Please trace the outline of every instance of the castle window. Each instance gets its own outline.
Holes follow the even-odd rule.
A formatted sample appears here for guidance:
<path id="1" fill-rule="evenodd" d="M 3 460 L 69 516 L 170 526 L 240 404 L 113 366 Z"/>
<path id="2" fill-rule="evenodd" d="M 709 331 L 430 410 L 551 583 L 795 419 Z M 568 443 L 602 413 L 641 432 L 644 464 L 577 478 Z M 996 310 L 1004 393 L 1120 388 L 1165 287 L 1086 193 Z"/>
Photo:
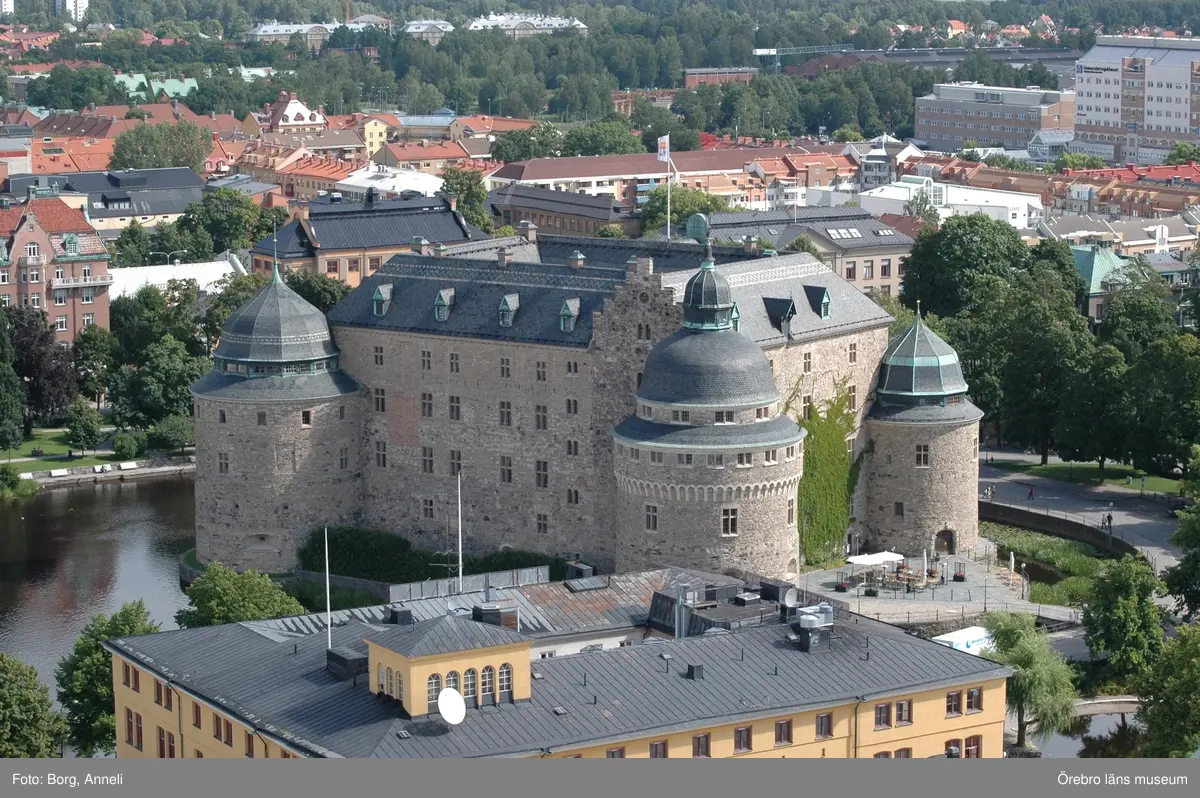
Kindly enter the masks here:
<path id="1" fill-rule="evenodd" d="M 546 375 L 546 363 L 543 361 L 537 361 L 535 365 L 535 377 L 536 381 L 545 382 L 547 378 Z"/>
<path id="2" fill-rule="evenodd" d="M 495 678 L 495 672 L 493 666 L 488 666 L 483 669 L 481 674 L 480 689 L 481 696 L 486 696 L 494 694 L 495 690 L 494 686 Z"/>
<path id="3" fill-rule="evenodd" d="M 738 535 L 738 508 L 722 508 L 721 533 L 722 537 L 730 537 Z"/>
<path id="4" fill-rule="evenodd" d="M 649 452 L 649 458 L 652 463 L 662 464 L 664 459 L 663 452 L 659 451 L 653 451 L 653 450 Z"/>
<path id="5" fill-rule="evenodd" d="M 804 420 L 812 420 L 813 416 L 813 399 L 811 395 L 806 395 L 802 397 L 802 408 L 801 415 Z"/>
<path id="6" fill-rule="evenodd" d="M 434 519 L 434 501 L 431 499 L 422 499 L 422 517 L 426 519 Z"/>
<path id="7" fill-rule="evenodd" d="M 450 310 L 454 302 L 455 292 L 453 288 L 441 290 L 435 300 L 435 317 L 437 321 L 444 322 L 448 320 L 450 314 Z"/>
<path id="8" fill-rule="evenodd" d="M 693 465 L 693 454 L 677 454 L 677 464 L 684 466 L 689 466 Z"/>
<path id="9" fill-rule="evenodd" d="M 511 375 L 511 359 L 503 356 L 500 360 L 500 377 L 503 379 L 508 379 Z"/>
<path id="10" fill-rule="evenodd" d="M 338 421 L 346 421 L 346 405 L 338 405 Z"/>
<path id="11" fill-rule="evenodd" d="M 461 450 L 449 450 L 449 472 L 451 476 L 456 476 L 462 471 L 462 457 Z"/>
<path id="12" fill-rule="evenodd" d="M 578 456 L 579 452 L 579 448 L 578 441 L 572 440 L 567 440 L 567 452 L 568 456 Z"/>
<path id="13" fill-rule="evenodd" d="M 459 690 L 459 675 L 457 671 L 451 671 L 446 674 L 445 681 L 445 687 L 449 689 Z"/>
<path id="14" fill-rule="evenodd" d="M 851 411 L 857 411 L 858 406 L 857 399 L 857 391 L 856 386 L 852 385 L 847 388 L 848 394 L 848 406 Z"/>
<path id="15" fill-rule="evenodd" d="M 857 364 L 857 343 L 849 343 L 849 364 Z"/>
<path id="16" fill-rule="evenodd" d="M 756 421 L 770 420 L 771 406 L 764 406 L 755 409 L 755 415 Z"/>
<path id="17" fill-rule="evenodd" d="M 631 447 L 629 450 L 630 459 L 635 460 L 641 460 L 641 450 L 637 448 Z"/>
<path id="18" fill-rule="evenodd" d="M 568 489 L 567 492 L 566 501 L 568 505 L 577 505 L 580 503 L 579 498 L 579 491 L 576 489 Z"/>
<path id="19" fill-rule="evenodd" d="M 432 705 L 436 704 L 439 695 L 441 691 L 441 675 L 436 673 L 429 676 L 427 682 L 427 702 Z"/>
<path id="20" fill-rule="evenodd" d="M 686 411 L 672 410 L 672 421 L 679 423 L 690 423 L 690 411 Z"/>
<path id="21" fill-rule="evenodd" d="M 266 426 L 266 412 L 260 411 L 257 414 L 257 426 Z"/>
<path id="22" fill-rule="evenodd" d="M 824 321 L 830 319 L 830 301 L 826 298 L 821 304 L 821 317 Z M 852 276 L 847 279 L 853 279 L 853 276 Z"/>
<path id="23" fill-rule="evenodd" d="M 655 505 L 645 505 L 645 527 L 646 531 L 657 531 L 658 527 L 658 507 Z"/>
<path id="24" fill-rule="evenodd" d="M 918 468 L 926 468 L 930 466 L 930 448 L 928 444 L 918 444 L 916 447 L 915 466 Z"/>
<path id="25" fill-rule="evenodd" d="M 226 424 L 226 413 L 224 410 L 220 410 L 218 415 L 220 424 Z"/>
<path id="26" fill-rule="evenodd" d="M 223 452 L 218 454 L 218 474 L 229 474 L 229 455 Z"/>
<path id="27" fill-rule="evenodd" d="M 422 447 L 421 453 L 422 473 L 431 474 L 434 472 L 434 452 L 433 447 Z"/>
<path id="28" fill-rule="evenodd" d="M 458 353 L 449 353 L 449 373 L 459 373 L 460 369 L 459 368 L 460 362 Z"/>
<path id="29" fill-rule="evenodd" d="M 764 453 L 764 462 L 767 464 L 775 464 L 777 461 L 777 450 L 766 450 Z"/>
<path id="30" fill-rule="evenodd" d="M 505 295 L 499 307 L 499 319 L 501 327 L 512 327 L 514 322 L 516 313 L 519 308 L 519 294 L 514 294 Z"/>
<path id="31" fill-rule="evenodd" d="M 548 430 L 548 410 L 546 405 L 535 405 L 535 426 L 537 430 Z"/>
<path id="32" fill-rule="evenodd" d="M 738 466 L 744 467 L 753 465 L 753 453 L 746 452 L 746 453 L 737 453 L 737 460 Z"/>
<path id="33" fill-rule="evenodd" d="M 548 461 L 539 460 L 535 462 L 536 484 L 538 488 L 548 488 Z"/>
<path id="34" fill-rule="evenodd" d="M 734 411 L 716 411 L 715 416 L 715 424 L 730 424 L 734 423 Z"/>
<path id="35" fill-rule="evenodd" d="M 349 460 L 348 453 L 349 449 L 346 447 L 342 447 L 339 451 L 339 470 L 346 470 L 348 467 Z"/>
<path id="36" fill-rule="evenodd" d="M 502 426 L 512 426 L 512 406 L 510 401 L 501 401 L 499 404 L 499 412 L 498 423 Z"/>
<path id="37" fill-rule="evenodd" d="M 302 419 L 301 417 L 302 426 L 307 427 L 311 426 L 312 421 L 312 417 L 311 412 L 306 410 L 301 413 Z"/>
<path id="38" fill-rule="evenodd" d="M 566 366 L 567 374 L 572 375 L 577 375 L 579 365 L 578 361 L 567 361 Z"/>
<path id="39" fill-rule="evenodd" d="M 574 332 L 576 320 L 574 316 L 565 315 L 560 317 L 560 330 L 564 332 Z"/>
<path id="40" fill-rule="evenodd" d="M 972 461 L 978 461 L 979 457 L 979 437 L 973 438 L 972 455 Z"/>
<path id="41" fill-rule="evenodd" d="M 421 393 L 421 417 L 430 418 L 433 416 L 433 395 L 430 393 Z"/>
<path id="42" fill-rule="evenodd" d="M 503 663 L 498 672 L 498 689 L 501 694 L 511 693 L 513 686 L 513 677 L 512 666 L 507 663 Z"/>
<path id="43" fill-rule="evenodd" d="M 795 523 L 795 498 L 789 498 L 787 504 L 787 523 L 790 525 Z"/>
<path id="44" fill-rule="evenodd" d="M 723 467 L 723 454 L 708 454 L 707 459 L 708 465 L 711 467 Z"/>
<path id="45" fill-rule="evenodd" d="M 802 372 L 806 374 L 812 372 L 812 356 L 810 352 L 804 352 L 802 358 Z"/>
<path id="46" fill-rule="evenodd" d="M 377 467 L 386 468 L 387 464 L 386 442 L 382 441 L 376 441 L 375 445 L 376 463 Z"/>
<path id="47" fill-rule="evenodd" d="M 894 502 L 894 516 L 898 518 L 904 518 L 904 506 L 903 502 Z"/>
<path id="48" fill-rule="evenodd" d="M 795 444 L 786 448 L 785 453 L 785 459 L 790 460 L 794 459 L 796 455 L 796 449 Z"/>
<path id="49" fill-rule="evenodd" d="M 461 399 L 457 396 L 449 396 L 449 419 L 453 421 L 457 421 L 461 420 Z"/>
<path id="50" fill-rule="evenodd" d="M 653 419 L 653 408 L 649 405 L 640 405 L 640 413 L 643 418 L 649 419 Z"/>
<path id="51" fill-rule="evenodd" d="M 431 370 L 432 353 L 428 350 L 422 350 L 421 355 L 421 371 L 427 371 Z"/>
<path id="52" fill-rule="evenodd" d="M 512 483 L 512 456 L 500 456 L 500 481 L 504 483 Z"/>
<path id="53" fill-rule="evenodd" d="M 374 365 L 379 366 L 385 365 L 384 364 L 383 346 L 375 346 L 373 354 L 374 358 Z"/>
<path id="54" fill-rule="evenodd" d="M 566 399 L 566 413 L 570 415 L 578 414 L 578 399 Z"/>
<path id="55" fill-rule="evenodd" d="M 374 388 L 374 408 L 376 412 L 385 412 L 386 408 L 386 391 L 382 388 Z"/>
<path id="56" fill-rule="evenodd" d="M 387 681 L 386 694 L 390 696 L 394 696 L 394 673 L 392 669 L 388 667 L 387 672 Z"/>

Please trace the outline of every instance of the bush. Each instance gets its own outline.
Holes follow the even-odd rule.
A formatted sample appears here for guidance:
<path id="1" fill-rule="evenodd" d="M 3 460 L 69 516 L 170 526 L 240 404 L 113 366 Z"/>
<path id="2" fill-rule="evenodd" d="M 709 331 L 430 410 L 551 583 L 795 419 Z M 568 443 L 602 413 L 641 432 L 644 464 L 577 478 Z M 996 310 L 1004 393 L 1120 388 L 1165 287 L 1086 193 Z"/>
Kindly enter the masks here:
<path id="1" fill-rule="evenodd" d="M 31 496 L 37 492 L 38 488 L 37 483 L 21 475 L 12 464 L 0 464 L 0 501 L 11 501 Z"/>
<path id="2" fill-rule="evenodd" d="M 1005 556 L 1010 550 L 1020 559 L 1031 560 L 1053 567 L 1067 576 L 1096 577 L 1104 565 L 1104 558 L 1100 551 L 1086 544 L 999 524 L 985 522 L 980 524 L 980 534 L 997 545 Z"/>
<path id="3" fill-rule="evenodd" d="M 121 460 L 135 460 L 143 456 L 148 448 L 148 438 L 145 432 L 125 433 L 116 435 L 113 440 L 113 450 Z"/>
<path id="4" fill-rule="evenodd" d="M 332 574 L 395 584 L 443 578 L 454 574 L 447 565 L 453 563 L 454 557 L 414 548 L 408 540 L 396 534 L 348 527 L 329 527 L 329 567 Z M 464 572 L 468 574 L 549 565 L 551 581 L 565 579 L 566 565 L 564 560 L 526 551 L 506 550 L 479 557 L 464 557 Z M 300 569 L 322 572 L 325 568 L 323 529 L 313 531 L 298 553 Z"/>
<path id="5" fill-rule="evenodd" d="M 151 440 L 156 450 L 182 452 L 184 448 L 195 444 L 195 432 L 194 419 L 188 416 L 175 415 L 162 419 L 151 431 Z"/>
<path id="6" fill-rule="evenodd" d="M 1066 606 L 1080 606 L 1089 601 L 1091 597 L 1093 588 L 1093 581 L 1092 577 L 1074 576 L 1069 576 L 1054 584 L 1035 582 L 1031 583 L 1029 597 L 1030 601 L 1037 604 L 1048 604 Z"/>
<path id="7" fill-rule="evenodd" d="M 297 580 L 285 586 L 285 590 L 311 612 L 324 612 L 326 608 L 326 599 L 323 585 L 311 582 Z M 330 609 L 336 611 L 377 605 L 381 603 L 371 594 L 365 591 L 339 587 L 330 587 Z"/>

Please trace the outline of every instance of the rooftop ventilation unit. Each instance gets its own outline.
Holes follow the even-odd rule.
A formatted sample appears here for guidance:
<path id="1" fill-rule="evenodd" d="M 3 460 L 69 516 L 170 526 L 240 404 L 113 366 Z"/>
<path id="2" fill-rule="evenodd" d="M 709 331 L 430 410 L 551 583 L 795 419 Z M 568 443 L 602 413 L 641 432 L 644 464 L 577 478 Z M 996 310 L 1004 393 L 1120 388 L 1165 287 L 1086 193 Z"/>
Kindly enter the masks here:
<path id="1" fill-rule="evenodd" d="M 414 621 L 412 611 L 406 608 L 398 608 L 394 607 L 389 610 L 386 621 L 389 624 L 401 626 L 408 626 L 413 625 Z"/>
<path id="2" fill-rule="evenodd" d="M 762 602 L 758 594 L 746 592 L 747 593 L 741 593 L 733 597 L 733 601 L 736 605 L 745 607 L 748 606 L 758 605 Z"/>
<path id="3" fill-rule="evenodd" d="M 554 714 L 558 716 L 564 716 L 568 714 L 567 710 L 563 707 L 557 706 L 553 708 Z"/>
<path id="4" fill-rule="evenodd" d="M 687 670 L 687 678 L 696 681 L 703 680 L 704 669 L 702 664 L 689 664 Z"/>
<path id="5" fill-rule="evenodd" d="M 790 626 L 794 632 L 787 637 L 799 650 L 808 653 L 819 653 L 830 650 L 830 631 L 831 627 L 822 625 L 820 617 L 816 615 L 804 614 L 793 620 Z"/>
<path id="6" fill-rule="evenodd" d="M 403 740 L 411 739 L 411 734 L 406 730 L 400 730 L 396 731 L 396 737 Z"/>
<path id="7" fill-rule="evenodd" d="M 327 650 L 327 670 L 341 681 L 349 679 L 368 673 L 368 656 L 366 652 L 360 652 L 348 647 L 338 647 Z"/>
<path id="8" fill-rule="evenodd" d="M 594 567 L 578 561 L 567 562 L 566 569 L 566 573 L 567 579 L 578 579 L 590 577 L 594 575 L 595 571 Z"/>

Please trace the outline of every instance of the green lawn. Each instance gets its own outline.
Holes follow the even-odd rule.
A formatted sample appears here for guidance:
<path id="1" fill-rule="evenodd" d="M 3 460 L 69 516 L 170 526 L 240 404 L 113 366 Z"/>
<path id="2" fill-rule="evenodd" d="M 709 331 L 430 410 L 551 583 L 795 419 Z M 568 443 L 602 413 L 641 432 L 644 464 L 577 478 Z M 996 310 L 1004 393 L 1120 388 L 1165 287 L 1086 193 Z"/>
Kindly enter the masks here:
<path id="1" fill-rule="evenodd" d="M 106 453 L 95 456 L 88 456 L 69 458 L 64 453 L 58 456 L 42 458 L 36 460 L 17 462 L 12 464 L 19 473 L 27 473 L 69 468 L 109 464 L 115 465 L 123 461 L 113 453 Z"/>
<path id="2" fill-rule="evenodd" d="M 64 455 L 68 452 L 67 436 L 65 431 L 35 429 L 31 439 L 25 441 L 17 448 L 10 450 L 0 450 L 0 460 L 6 461 L 10 457 L 30 457 L 34 448 L 41 447 L 46 455 Z"/>
<path id="3" fill-rule="evenodd" d="M 998 469 L 1031 475 L 1064 482 L 1089 485 L 1099 485 L 1098 472 L 1098 463 L 1053 463 L 1045 465 L 1021 461 L 1007 461 L 997 460 L 988 464 Z M 1146 476 L 1145 489 L 1150 492 L 1174 494 L 1178 494 L 1178 480 L 1149 475 L 1142 471 L 1126 465 L 1116 464 L 1106 464 L 1104 484 L 1111 486 L 1141 488 L 1141 476 Z M 1132 486 L 1126 486 L 1126 477 L 1133 477 Z"/>

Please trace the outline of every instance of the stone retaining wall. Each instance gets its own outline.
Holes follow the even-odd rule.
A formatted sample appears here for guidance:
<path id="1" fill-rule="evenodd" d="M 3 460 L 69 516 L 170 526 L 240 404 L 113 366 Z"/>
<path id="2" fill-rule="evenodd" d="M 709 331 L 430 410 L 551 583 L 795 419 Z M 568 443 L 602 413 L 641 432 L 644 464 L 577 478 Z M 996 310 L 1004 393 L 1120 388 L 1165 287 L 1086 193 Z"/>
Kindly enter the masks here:
<path id="1" fill-rule="evenodd" d="M 195 472 L 195 459 L 194 455 L 174 456 L 153 454 L 144 459 L 100 466 L 93 465 L 29 472 L 25 476 L 43 487 L 56 487 L 107 482 L 127 481 L 145 478 L 178 475 Z"/>
<path id="2" fill-rule="evenodd" d="M 1118 557 L 1128 554 L 1139 556 L 1139 550 L 1130 543 L 1091 526 L 1081 517 L 1041 512 L 1017 506 L 979 500 L 979 520 L 1009 525 L 1081 542 Z"/>

